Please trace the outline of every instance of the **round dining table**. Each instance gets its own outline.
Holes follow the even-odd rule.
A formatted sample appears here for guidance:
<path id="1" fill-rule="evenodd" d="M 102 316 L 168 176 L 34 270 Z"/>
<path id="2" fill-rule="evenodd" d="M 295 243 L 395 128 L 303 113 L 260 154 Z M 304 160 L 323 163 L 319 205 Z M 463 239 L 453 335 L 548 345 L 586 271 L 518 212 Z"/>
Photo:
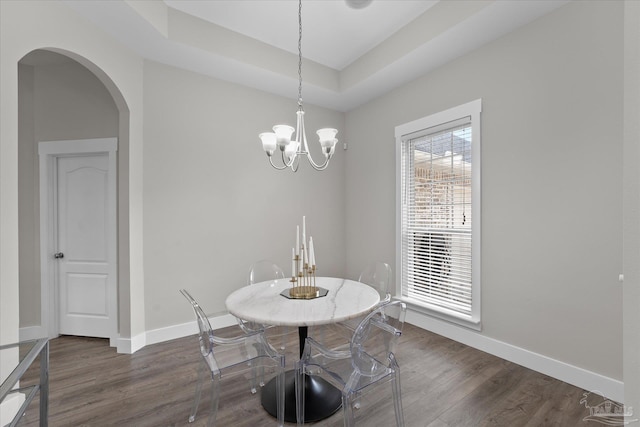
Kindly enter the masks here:
<path id="1" fill-rule="evenodd" d="M 226 300 L 226 307 L 229 313 L 240 319 L 269 325 L 294 326 L 298 328 L 300 356 L 302 354 L 309 326 L 329 324 L 361 316 L 371 311 L 380 302 L 380 296 L 374 288 L 363 283 L 347 279 L 327 277 L 317 277 L 314 284 L 320 289 L 319 295 L 326 294 L 312 299 L 295 299 L 287 297 L 291 284 L 290 279 L 281 279 L 262 282 L 240 288 L 229 295 Z M 341 408 L 341 391 L 323 379 L 311 375 L 306 377 L 305 422 L 313 422 L 326 418 Z M 285 378 L 285 422 L 296 422 L 295 393 L 295 371 L 287 371 Z M 276 416 L 275 378 L 262 389 L 262 405 L 271 416 Z"/>

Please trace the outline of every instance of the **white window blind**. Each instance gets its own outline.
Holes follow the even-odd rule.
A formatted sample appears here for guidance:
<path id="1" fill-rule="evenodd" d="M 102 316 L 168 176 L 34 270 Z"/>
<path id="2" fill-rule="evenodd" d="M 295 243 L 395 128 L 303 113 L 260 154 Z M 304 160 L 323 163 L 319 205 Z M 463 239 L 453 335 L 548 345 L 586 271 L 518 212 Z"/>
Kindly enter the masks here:
<path id="1" fill-rule="evenodd" d="M 399 227 L 400 275 L 402 298 L 425 306 L 434 311 L 461 318 L 479 322 L 479 293 L 474 287 L 473 261 L 474 215 L 474 198 L 478 193 L 473 188 L 475 162 L 473 146 L 475 136 L 471 115 L 460 117 L 406 134 L 400 138 L 400 167 L 399 176 L 400 186 Z"/>

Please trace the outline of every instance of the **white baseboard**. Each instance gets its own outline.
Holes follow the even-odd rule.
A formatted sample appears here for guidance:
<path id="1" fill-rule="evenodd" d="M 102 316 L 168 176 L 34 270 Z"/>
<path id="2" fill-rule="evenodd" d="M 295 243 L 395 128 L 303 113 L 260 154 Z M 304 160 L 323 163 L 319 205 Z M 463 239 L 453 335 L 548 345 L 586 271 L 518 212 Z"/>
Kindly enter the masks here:
<path id="1" fill-rule="evenodd" d="M 620 381 L 574 366 L 516 346 L 485 336 L 475 331 L 418 313 L 407 308 L 406 322 L 446 337 L 509 361 L 573 385 L 588 391 L 598 391 L 608 398 L 617 402 L 624 403 L 624 383 Z"/>
<path id="2" fill-rule="evenodd" d="M 145 333 L 141 333 L 131 338 L 118 338 L 116 347 L 117 349 L 117 353 L 128 354 L 132 354 L 144 347 L 146 344 Z"/>
<path id="3" fill-rule="evenodd" d="M 159 343 L 195 334 L 199 331 L 196 321 L 194 321 L 148 331 L 137 335 L 131 338 L 118 338 L 110 341 L 110 345 L 114 347 L 114 341 L 118 353 L 128 354 L 132 354 L 148 345 Z M 19 333 L 20 341 L 30 340 L 40 338 L 46 336 L 46 331 L 40 326 L 32 326 L 28 327 L 20 328 Z M 212 328 L 216 329 L 236 325 L 238 320 L 231 315 L 227 314 L 209 318 Z"/>
<path id="4" fill-rule="evenodd" d="M 146 346 L 192 335 L 198 333 L 198 327 L 196 321 L 194 321 L 162 328 L 154 329 L 138 335 L 129 339 L 121 338 L 118 341 L 117 352 L 122 353 L 131 354 Z M 209 318 L 212 328 L 217 329 L 230 326 L 237 324 L 236 318 L 231 315 L 228 314 Z"/>
<path id="5" fill-rule="evenodd" d="M 117 347 L 117 352 L 120 353 L 130 354 L 145 346 L 144 345 L 144 334 L 141 335 L 143 336 L 136 339 L 110 338 L 110 347 Z M 19 328 L 19 333 L 20 341 L 34 340 L 35 339 L 46 337 L 48 332 L 41 326 L 32 326 L 28 327 Z"/>
<path id="6" fill-rule="evenodd" d="M 24 327 L 19 329 L 19 337 L 20 341 L 34 340 L 35 339 L 46 337 L 48 332 L 44 330 L 43 326 L 31 326 L 29 327 Z"/>

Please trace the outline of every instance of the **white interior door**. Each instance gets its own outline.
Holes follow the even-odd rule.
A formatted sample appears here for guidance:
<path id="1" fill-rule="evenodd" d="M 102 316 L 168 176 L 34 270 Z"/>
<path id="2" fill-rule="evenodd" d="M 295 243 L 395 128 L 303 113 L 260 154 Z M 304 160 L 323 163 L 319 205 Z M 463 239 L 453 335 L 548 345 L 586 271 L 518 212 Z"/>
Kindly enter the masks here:
<path id="1" fill-rule="evenodd" d="M 40 225 L 41 247 L 41 316 L 46 334 L 52 339 L 60 334 L 100 337 L 108 337 L 112 346 L 117 345 L 118 332 L 117 273 L 117 138 L 102 138 L 98 139 L 39 142 L 40 166 Z"/>
<path id="2" fill-rule="evenodd" d="M 57 252 L 54 256 L 58 261 L 59 334 L 79 335 L 98 337 L 111 337 L 111 317 L 117 315 L 111 312 L 112 305 L 109 300 L 112 281 L 110 277 L 109 240 L 109 221 L 113 208 L 110 204 L 108 190 L 109 165 L 107 153 L 100 154 L 62 157 L 57 157 Z"/>

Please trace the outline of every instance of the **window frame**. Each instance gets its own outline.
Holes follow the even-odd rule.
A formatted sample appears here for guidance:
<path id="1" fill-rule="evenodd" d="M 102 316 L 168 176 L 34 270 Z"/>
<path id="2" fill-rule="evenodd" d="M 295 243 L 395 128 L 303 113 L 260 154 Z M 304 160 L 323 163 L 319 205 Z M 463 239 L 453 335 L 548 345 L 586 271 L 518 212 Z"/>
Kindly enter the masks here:
<path id="1" fill-rule="evenodd" d="M 482 100 L 478 99 L 401 125 L 395 127 L 396 151 L 396 292 L 395 297 L 407 303 L 409 307 L 418 312 L 477 330 L 481 330 L 481 174 L 481 122 Z M 404 160 L 402 156 L 402 149 L 403 145 L 420 134 L 431 134 L 466 117 L 470 117 L 472 137 L 471 150 L 472 160 L 471 183 L 472 204 L 471 209 L 472 215 L 471 284 L 471 314 L 467 315 L 403 295 L 403 258 L 402 244 L 403 238 L 402 209 L 402 164 Z"/>

